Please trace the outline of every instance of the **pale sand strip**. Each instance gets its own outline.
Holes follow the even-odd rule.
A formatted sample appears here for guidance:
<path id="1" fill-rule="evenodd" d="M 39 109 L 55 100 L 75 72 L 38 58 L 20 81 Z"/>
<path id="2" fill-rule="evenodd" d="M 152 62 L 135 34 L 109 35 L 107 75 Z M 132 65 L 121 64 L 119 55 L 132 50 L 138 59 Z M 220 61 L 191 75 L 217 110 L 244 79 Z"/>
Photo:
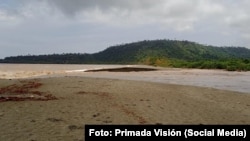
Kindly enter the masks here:
<path id="1" fill-rule="evenodd" d="M 250 95 L 248 94 L 206 88 L 187 86 L 131 81 L 78 77 L 59 77 L 55 78 L 47 78 L 31 80 L 44 84 L 39 88 L 33 90 L 49 93 L 58 98 L 58 100 L 44 101 L 0 102 L 0 140 L 53 140 L 65 140 L 83 140 L 84 124 L 155 124 L 159 123 L 164 124 L 250 124 Z M 17 80 L 0 80 L 0 87 L 2 88 L 9 85 L 23 83 Z"/>

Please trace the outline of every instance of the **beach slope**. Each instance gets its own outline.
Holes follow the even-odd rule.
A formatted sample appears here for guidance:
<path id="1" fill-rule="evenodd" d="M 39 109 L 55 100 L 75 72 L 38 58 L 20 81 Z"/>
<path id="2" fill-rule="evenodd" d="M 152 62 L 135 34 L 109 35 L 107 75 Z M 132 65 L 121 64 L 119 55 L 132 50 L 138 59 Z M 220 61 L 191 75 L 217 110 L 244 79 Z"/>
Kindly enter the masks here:
<path id="1" fill-rule="evenodd" d="M 91 78 L 75 76 L 69 76 L 65 77 L 44 78 L 28 79 L 15 79 L 11 80 L 5 79 L 0 80 L 0 94 L 1 98 L 0 107 L 0 140 L 68 140 L 84 140 L 84 125 L 87 124 L 250 124 L 250 95 L 245 93 L 234 92 L 209 88 L 168 84 L 123 80 Z"/>

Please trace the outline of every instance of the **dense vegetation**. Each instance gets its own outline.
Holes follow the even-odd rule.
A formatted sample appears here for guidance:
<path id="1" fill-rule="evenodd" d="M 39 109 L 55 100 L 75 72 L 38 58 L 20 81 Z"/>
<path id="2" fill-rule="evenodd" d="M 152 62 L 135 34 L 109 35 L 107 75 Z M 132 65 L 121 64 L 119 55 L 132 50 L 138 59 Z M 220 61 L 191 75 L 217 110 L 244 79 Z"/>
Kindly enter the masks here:
<path id="1" fill-rule="evenodd" d="M 155 40 L 151 41 L 142 41 L 138 42 L 119 45 L 110 47 L 100 52 L 92 54 L 74 54 L 70 53 L 66 54 L 39 55 L 35 56 L 35 55 L 7 57 L 0 61 L 0 62 L 5 63 L 46 63 L 69 64 L 144 64 L 157 66 L 172 67 L 198 68 L 205 69 L 224 69 L 232 71 L 239 70 L 243 70 L 245 71 L 250 70 L 250 50 L 246 48 L 240 47 L 219 47 L 203 45 L 193 42 L 188 41 L 166 40 Z"/>

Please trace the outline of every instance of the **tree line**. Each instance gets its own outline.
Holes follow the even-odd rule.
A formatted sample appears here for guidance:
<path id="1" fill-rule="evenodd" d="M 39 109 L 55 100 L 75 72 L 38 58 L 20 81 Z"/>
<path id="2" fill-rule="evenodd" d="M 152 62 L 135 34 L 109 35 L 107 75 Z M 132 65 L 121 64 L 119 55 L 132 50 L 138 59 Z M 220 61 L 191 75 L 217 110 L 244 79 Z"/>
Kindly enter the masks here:
<path id="1" fill-rule="evenodd" d="M 1 60 L 0 59 L 0 63 L 33 63 L 37 64 L 41 63 L 46 64 L 144 64 L 157 66 L 172 67 L 190 68 L 211 69 L 224 69 L 232 71 L 239 70 L 245 71 L 250 70 L 250 50 L 246 48 L 242 47 L 219 47 L 208 45 L 204 45 L 197 43 L 188 41 L 170 40 L 165 40 L 147 40 L 136 42 L 112 46 L 102 51 L 95 53 L 91 54 L 81 53 L 72 53 L 41 55 L 35 55 L 15 56 L 7 57 Z"/>

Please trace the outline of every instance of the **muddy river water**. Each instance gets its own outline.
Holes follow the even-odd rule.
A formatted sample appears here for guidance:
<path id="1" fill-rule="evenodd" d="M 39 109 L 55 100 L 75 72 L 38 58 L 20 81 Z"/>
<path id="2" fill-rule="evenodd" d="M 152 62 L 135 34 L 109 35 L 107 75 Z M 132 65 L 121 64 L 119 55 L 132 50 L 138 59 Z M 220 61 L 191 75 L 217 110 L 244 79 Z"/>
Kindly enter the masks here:
<path id="1" fill-rule="evenodd" d="M 105 71 L 97 72 L 84 72 L 87 70 L 96 69 L 111 68 L 132 67 L 147 68 L 150 66 L 132 65 L 134 66 L 124 65 L 70 65 L 48 64 L 0 64 L 0 79 L 12 79 L 25 78 L 48 77 L 73 76 L 80 76 L 87 77 L 102 78 L 121 79 L 128 80 L 145 81 L 161 83 L 176 84 L 198 86 L 207 87 L 248 93 L 250 94 L 250 72 L 232 72 L 221 70 L 211 70 L 189 69 L 167 68 L 156 68 L 160 70 L 155 71 L 123 72 L 109 72 Z"/>

